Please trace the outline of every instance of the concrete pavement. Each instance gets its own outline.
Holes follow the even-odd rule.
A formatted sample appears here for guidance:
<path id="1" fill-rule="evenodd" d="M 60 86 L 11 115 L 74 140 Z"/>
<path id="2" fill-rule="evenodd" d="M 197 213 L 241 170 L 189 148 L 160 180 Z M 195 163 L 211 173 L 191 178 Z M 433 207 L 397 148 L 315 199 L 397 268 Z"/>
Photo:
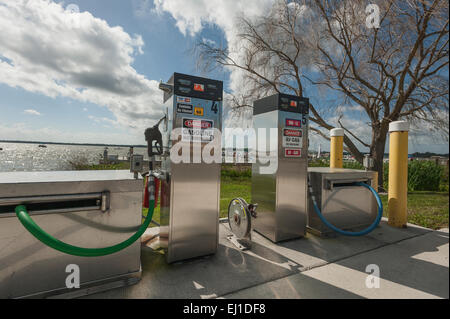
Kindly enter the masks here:
<path id="1" fill-rule="evenodd" d="M 244 252 L 237 250 L 225 237 L 230 233 L 227 224 L 220 224 L 220 238 L 218 251 L 215 255 L 174 264 L 168 266 L 162 254 L 143 246 L 142 254 L 143 276 L 138 284 L 89 296 L 88 298 L 278 298 L 449 298 L 449 236 L 448 229 L 435 231 L 412 225 L 405 229 L 391 228 L 384 219 L 378 228 L 366 237 L 354 238 L 340 236 L 333 238 L 321 238 L 308 234 L 305 238 L 274 244 L 254 231 L 252 249 Z M 380 288 L 366 288 L 367 277 L 366 267 L 372 264 L 378 265 L 380 273 Z"/>
<path id="2" fill-rule="evenodd" d="M 394 298 L 398 299 L 433 298 L 449 298 L 449 263 L 448 228 L 447 230 L 432 232 L 407 239 L 362 253 L 319 267 L 250 288 L 226 295 L 225 298 L 362 298 Z M 380 279 L 379 288 L 367 289 L 366 284 L 366 279 L 369 274 L 364 271 L 369 264 L 374 264 L 378 266 L 380 271 Z"/>

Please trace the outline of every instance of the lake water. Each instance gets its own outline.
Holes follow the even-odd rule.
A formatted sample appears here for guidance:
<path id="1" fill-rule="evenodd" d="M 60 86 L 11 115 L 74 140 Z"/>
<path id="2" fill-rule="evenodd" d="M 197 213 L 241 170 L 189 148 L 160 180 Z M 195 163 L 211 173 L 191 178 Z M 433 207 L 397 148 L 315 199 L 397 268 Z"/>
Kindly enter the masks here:
<path id="1" fill-rule="evenodd" d="M 87 146 L 55 145 L 46 145 L 48 148 L 40 148 L 38 144 L 6 143 L 0 143 L 0 159 L 0 172 L 21 171 L 47 171 L 70 170 L 74 169 L 71 162 L 86 162 L 89 164 L 98 164 L 102 157 L 105 146 Z M 108 147 L 108 155 L 119 155 L 119 157 L 126 157 L 129 150 L 129 147 Z M 146 155 L 146 148 L 134 148 L 134 153 L 139 154 Z"/>

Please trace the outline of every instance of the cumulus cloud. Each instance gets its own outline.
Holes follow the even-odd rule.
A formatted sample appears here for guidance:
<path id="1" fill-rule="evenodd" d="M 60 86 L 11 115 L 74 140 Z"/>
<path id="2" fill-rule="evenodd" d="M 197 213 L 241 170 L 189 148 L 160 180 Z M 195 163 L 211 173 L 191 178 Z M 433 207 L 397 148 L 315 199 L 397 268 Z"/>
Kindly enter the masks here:
<path id="1" fill-rule="evenodd" d="M 239 64 L 245 64 L 246 59 L 245 54 L 247 43 L 241 39 L 238 35 L 241 31 L 238 27 L 237 18 L 242 17 L 251 20 L 257 20 L 271 12 L 275 12 L 278 8 L 279 0 L 229 0 L 225 1 L 217 0 L 154 0 L 155 7 L 155 11 L 161 13 L 168 13 L 173 17 L 180 32 L 186 36 L 196 36 L 205 26 L 212 25 L 216 26 L 222 30 L 227 43 L 228 55 Z M 244 101 L 249 102 L 248 95 L 251 90 L 252 83 L 248 79 L 248 74 L 243 70 L 232 67 L 226 69 L 229 73 L 230 78 L 229 85 L 232 94 L 240 101 Z M 244 127 L 251 126 L 252 111 L 248 109 L 241 109 L 237 112 L 231 112 L 224 122 L 227 127 L 237 126 Z M 292 3 L 288 6 L 293 10 L 298 10 L 299 15 L 308 15 L 307 7 Z M 311 65 L 303 60 L 298 67 L 302 68 Z M 271 72 L 271 68 L 266 68 L 261 72 L 265 74 Z M 214 44 L 207 39 L 203 38 L 202 41 L 207 44 Z M 307 59 L 306 55 L 301 59 Z"/>
<path id="2" fill-rule="evenodd" d="M 234 31 L 234 21 L 237 16 L 244 12 L 248 16 L 261 14 L 273 0 L 245 0 L 247 1 L 233 0 L 224 1 L 218 0 L 154 0 L 156 12 L 167 12 L 172 15 L 176 21 L 176 25 L 183 34 L 193 36 L 200 32 L 205 24 L 215 24 L 224 30 L 227 38 L 231 41 L 230 37 Z"/>
<path id="3" fill-rule="evenodd" d="M 29 115 L 33 115 L 40 116 L 41 114 L 41 113 L 33 109 L 26 109 L 28 110 L 24 110 L 24 113 Z"/>
<path id="4" fill-rule="evenodd" d="M 96 123 L 102 124 L 100 123 L 106 124 L 110 124 L 114 126 L 118 126 L 119 125 L 118 122 L 109 118 L 103 117 L 98 117 L 91 115 L 89 115 L 88 118 Z"/>
<path id="5" fill-rule="evenodd" d="M 182 34 L 189 36 L 196 36 L 206 25 L 214 25 L 220 28 L 223 32 L 231 55 L 235 60 L 240 61 L 240 49 L 242 44 L 237 35 L 236 20 L 240 15 L 250 19 L 261 15 L 271 8 L 275 0 L 229 0 L 225 1 L 219 0 L 154 0 L 155 7 L 155 11 L 161 14 L 166 13 L 170 14 L 176 21 L 176 25 Z M 246 89 L 246 84 L 244 80 L 243 71 L 235 68 L 229 68 L 230 78 L 229 86 L 233 94 L 237 96 L 243 95 Z M 251 114 L 250 110 L 242 110 L 241 112 L 232 114 L 225 119 L 225 127 L 241 126 L 248 127 Z M 228 104 L 229 100 L 225 96 L 225 107 L 229 109 Z M 203 41 L 211 44 L 210 39 L 203 38 Z"/>
<path id="6" fill-rule="evenodd" d="M 162 100 L 157 81 L 150 80 L 135 70 L 132 65 L 135 57 L 143 53 L 144 43 L 140 35 L 130 35 L 119 26 L 113 27 L 103 20 L 95 17 L 88 12 L 74 12 L 66 9 L 60 4 L 47 0 L 20 0 L 12 1 L 0 0 L 0 28 L 2 34 L 0 38 L 0 83 L 53 97 L 60 96 L 107 107 L 115 116 L 118 124 L 128 127 L 132 126 L 142 128 L 147 126 L 162 114 Z"/>

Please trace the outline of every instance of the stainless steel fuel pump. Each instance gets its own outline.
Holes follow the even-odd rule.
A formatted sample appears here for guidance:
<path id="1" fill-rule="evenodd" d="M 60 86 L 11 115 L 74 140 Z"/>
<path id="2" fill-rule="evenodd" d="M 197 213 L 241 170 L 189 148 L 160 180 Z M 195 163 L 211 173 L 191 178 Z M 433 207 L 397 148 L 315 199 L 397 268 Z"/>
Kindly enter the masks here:
<path id="1" fill-rule="evenodd" d="M 221 138 L 215 134 L 222 131 L 222 115 L 223 83 L 219 81 L 177 73 L 174 73 L 167 83 L 160 83 L 160 89 L 164 91 L 164 101 L 166 109 L 165 125 L 158 130 L 154 127 L 146 130 L 146 138 L 149 145 L 149 154 L 153 163 L 158 162 L 159 168 L 153 167 L 153 176 L 160 180 L 160 229 L 159 240 L 166 253 L 166 258 L 169 263 L 201 256 L 213 254 L 217 251 L 218 239 L 220 191 L 221 153 Z M 202 153 L 210 142 L 217 142 L 217 148 L 212 152 L 220 152 L 219 160 L 212 162 L 205 160 L 202 156 L 195 158 L 195 151 Z M 173 151 L 175 148 L 189 152 L 183 161 L 178 161 L 178 151 Z M 152 150 L 155 142 L 156 152 Z"/>

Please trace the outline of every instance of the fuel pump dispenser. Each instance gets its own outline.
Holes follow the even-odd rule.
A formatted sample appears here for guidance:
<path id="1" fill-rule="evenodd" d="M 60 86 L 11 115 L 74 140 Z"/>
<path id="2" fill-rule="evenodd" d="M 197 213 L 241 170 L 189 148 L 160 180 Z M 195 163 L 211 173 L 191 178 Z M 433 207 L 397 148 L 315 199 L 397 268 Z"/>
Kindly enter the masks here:
<path id="1" fill-rule="evenodd" d="M 221 164 L 221 137 L 214 134 L 222 130 L 222 115 L 223 83 L 219 81 L 177 73 L 174 73 L 168 82 L 160 84 L 160 89 L 164 91 L 164 102 L 167 109 L 167 124 L 161 129 L 163 148 L 161 155 L 161 169 L 155 171 L 161 183 L 160 222 L 160 243 L 166 252 L 166 258 L 168 263 L 216 253 L 218 245 Z M 204 152 L 206 145 L 214 141 L 219 144 L 217 148 L 207 154 L 216 156 L 217 161 L 210 162 L 206 160 L 202 156 L 195 158 Z M 187 161 L 177 161 L 175 157 L 183 156 L 182 152 L 188 152 Z M 176 149 L 181 151 L 172 151 Z"/>
<path id="2" fill-rule="evenodd" d="M 256 132 L 260 129 L 266 129 L 275 128 L 277 132 L 277 154 L 273 155 L 278 165 L 276 170 L 268 174 L 263 169 L 266 164 L 257 161 L 252 166 L 252 202 L 258 204 L 258 214 L 253 224 L 253 229 L 274 242 L 282 241 L 301 237 L 306 234 L 307 212 L 307 181 L 308 149 L 309 99 L 283 94 L 276 94 L 271 96 L 255 101 L 253 111 L 253 126 Z M 261 138 L 260 134 L 257 134 L 257 139 Z"/>

